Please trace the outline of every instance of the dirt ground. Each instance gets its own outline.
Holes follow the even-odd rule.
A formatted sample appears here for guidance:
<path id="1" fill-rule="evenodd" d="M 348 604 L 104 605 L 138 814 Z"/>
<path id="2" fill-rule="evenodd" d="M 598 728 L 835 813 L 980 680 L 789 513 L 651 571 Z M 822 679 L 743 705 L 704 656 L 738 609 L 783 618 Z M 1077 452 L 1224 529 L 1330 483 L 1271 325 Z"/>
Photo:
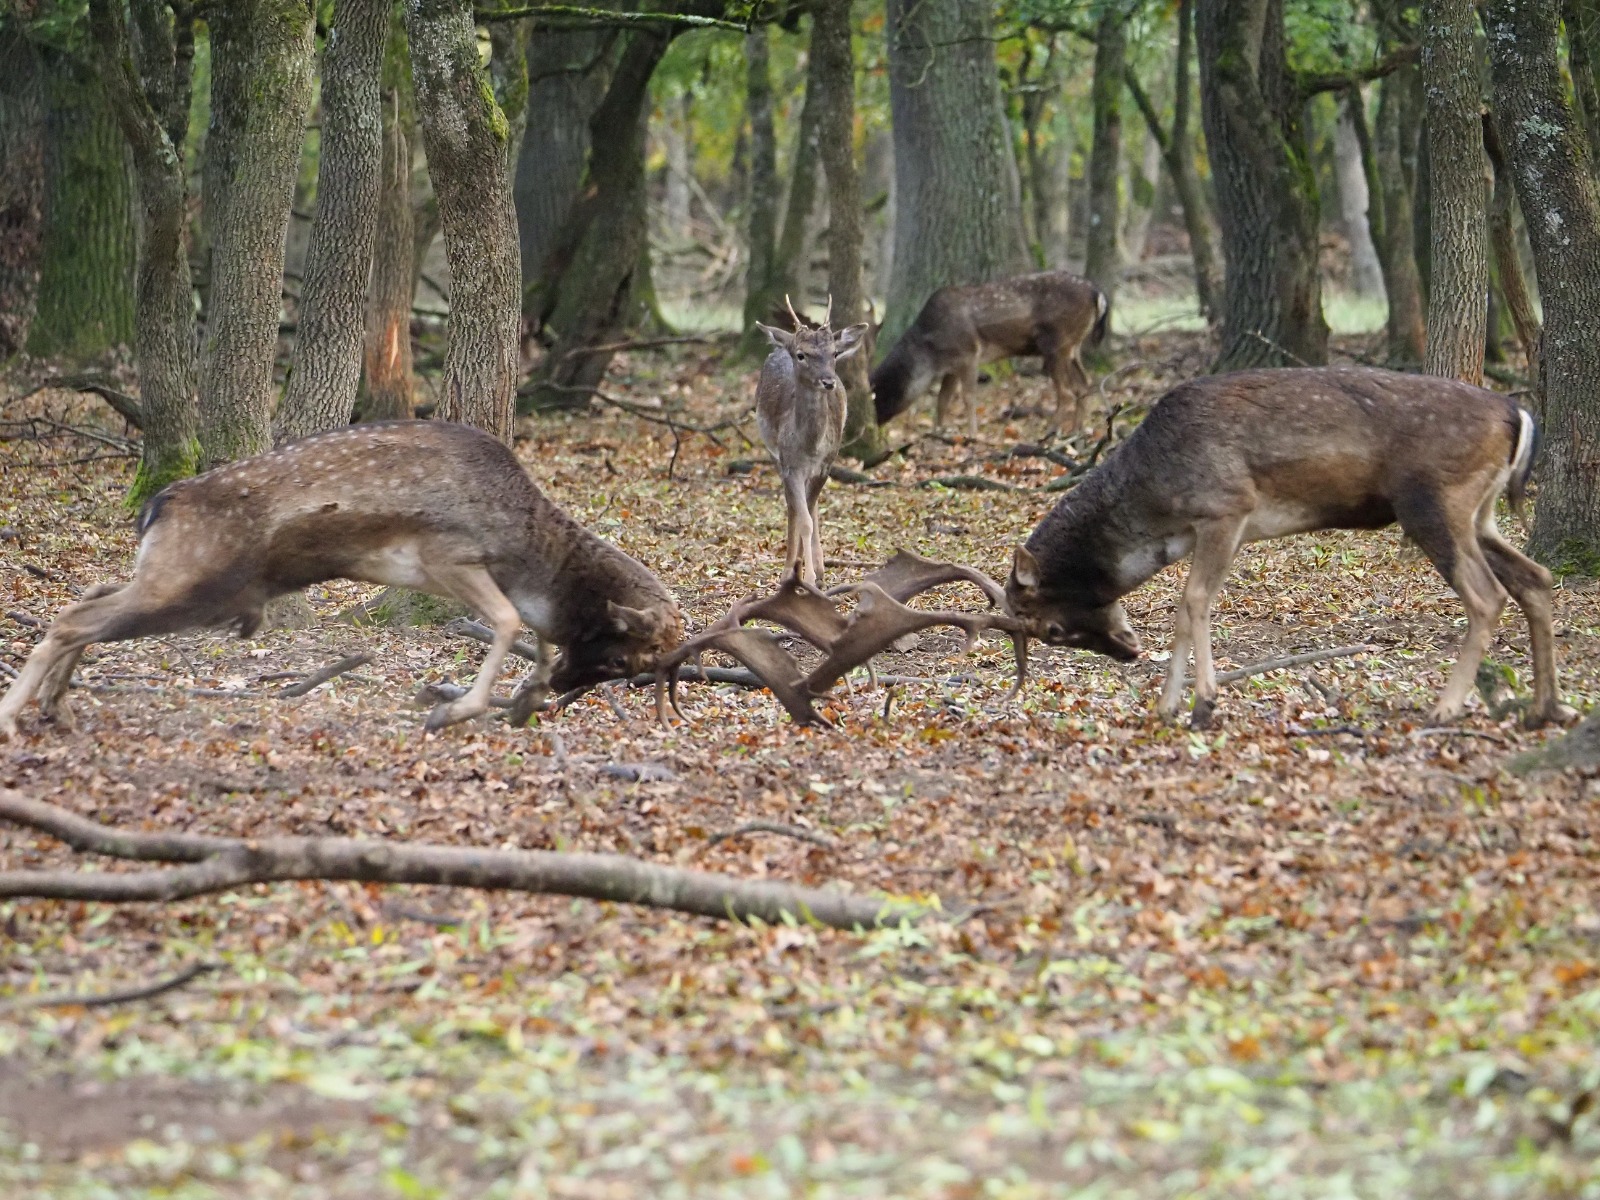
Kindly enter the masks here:
<path id="1" fill-rule="evenodd" d="M 834 699 L 835 730 L 794 728 L 768 693 L 685 684 L 686 725 L 656 726 L 647 689 L 622 697 L 623 721 L 596 695 L 526 730 L 487 720 L 424 736 L 414 696 L 426 683 L 471 678 L 483 648 L 436 625 L 360 628 L 339 618 L 374 591 L 341 582 L 310 590 L 315 625 L 238 640 L 206 633 L 101 647 L 83 660 L 76 733 L 39 723 L 0 750 L 0 784 L 114 825 L 233 834 L 335 834 L 481 846 L 611 851 L 702 869 L 939 902 L 962 917 L 866 934 L 731 924 L 588 901 L 348 884 L 282 884 L 165 906 L 0 901 L 0 1195 L 36 1197 L 579 1197 L 1600 1195 L 1600 1131 L 1590 1110 L 1600 1082 L 1599 782 L 1579 771 L 1508 774 L 1508 758 L 1547 739 L 1476 705 L 1457 727 L 1430 729 L 1426 716 L 1464 622 L 1458 600 L 1395 532 L 1307 536 L 1246 549 L 1219 600 L 1219 667 L 1359 642 L 1366 653 L 1255 677 L 1223 692 L 1217 728 L 1201 734 L 1153 717 L 1180 570 L 1169 569 L 1129 599 L 1149 654 L 1132 664 L 1036 647 L 1033 681 L 1008 708 L 1009 647 L 997 636 L 969 655 L 947 630 L 878 662 L 913 683 Z M 777 577 L 784 519 L 775 474 L 736 429 L 707 439 L 602 407 L 529 425 L 519 453 L 540 484 L 584 521 L 656 570 L 700 627 Z M 1056 461 L 1005 454 L 1038 434 L 1049 389 L 1032 370 L 983 387 L 980 444 L 927 437 L 925 410 L 895 434 L 911 448 L 872 473 L 893 486 L 829 485 L 822 508 L 831 579 L 851 579 L 903 547 L 1004 575 L 1011 550 L 1058 496 L 1032 489 L 1063 473 Z M 121 430 L 91 399 L 45 392 L 0 410 L 0 661 L 15 668 L 77 589 L 129 573 L 135 539 L 121 503 L 132 461 L 60 426 Z M 748 410 L 753 371 L 693 345 L 621 362 L 608 386 L 620 397 L 708 425 Z M 1123 345 L 1102 394 L 1124 429 L 1165 386 L 1204 364 L 1199 338 L 1170 334 Z M 1569 578 L 1555 597 L 1564 693 L 1580 709 L 1600 699 L 1600 590 Z M 30 996 L 105 991 L 161 978 L 201 959 L 219 968 L 157 999 L 113 1007 L 17 1007 Z M 0 870 L 70 865 L 75 857 L 47 836 L 0 827 Z M 288 682 L 357 649 L 375 660 L 298 700 L 279 695 Z M 1527 627 L 1510 612 L 1490 653 L 1528 690 Z M 826 844 L 767 833 L 716 836 L 762 819 L 818 832 Z M 922 485 L 950 475 L 985 476 L 1010 491 Z M 1061 450 L 1079 459 L 1099 441 L 1101 425 Z"/>

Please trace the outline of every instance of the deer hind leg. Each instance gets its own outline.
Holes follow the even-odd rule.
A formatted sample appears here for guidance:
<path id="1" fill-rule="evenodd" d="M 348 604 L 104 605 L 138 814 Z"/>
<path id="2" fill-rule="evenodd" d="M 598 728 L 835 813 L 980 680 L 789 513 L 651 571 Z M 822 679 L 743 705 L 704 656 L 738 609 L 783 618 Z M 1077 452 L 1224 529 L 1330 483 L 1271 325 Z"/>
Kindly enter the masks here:
<path id="1" fill-rule="evenodd" d="M 1210 640 L 1210 612 L 1216 593 L 1220 590 L 1242 537 L 1243 519 L 1208 521 L 1197 528 L 1191 567 L 1177 611 L 1174 643 L 1158 712 L 1168 719 L 1175 716 L 1182 702 L 1188 654 L 1193 649 L 1195 662 L 1196 696 L 1191 723 L 1196 729 L 1208 728 L 1214 711 L 1217 689 Z"/>
<path id="2" fill-rule="evenodd" d="M 1567 724 L 1578 718 L 1578 712 L 1560 701 L 1554 651 L 1552 580 L 1549 572 L 1506 542 L 1493 521 L 1493 497 L 1480 515 L 1477 540 L 1492 573 L 1517 603 L 1529 625 L 1534 688 L 1533 704 L 1524 717 L 1530 728 L 1549 723 Z"/>
<path id="3" fill-rule="evenodd" d="M 455 700 L 435 706 L 426 720 L 425 728 L 432 731 L 488 712 L 493 685 L 522 625 L 520 614 L 483 566 L 460 564 L 430 564 L 427 568 L 429 590 L 461 601 L 480 614 L 493 630 L 494 636 L 479 673 L 468 692 Z"/>
<path id="4" fill-rule="evenodd" d="M 1476 514 L 1455 516 L 1465 505 L 1459 495 L 1440 495 L 1420 486 L 1413 495 L 1396 502 L 1398 522 L 1456 591 L 1466 609 L 1468 625 L 1443 693 L 1429 715 L 1435 721 L 1449 721 L 1461 713 L 1476 681 L 1476 675 L 1508 597 L 1487 558 L 1472 524 Z"/>

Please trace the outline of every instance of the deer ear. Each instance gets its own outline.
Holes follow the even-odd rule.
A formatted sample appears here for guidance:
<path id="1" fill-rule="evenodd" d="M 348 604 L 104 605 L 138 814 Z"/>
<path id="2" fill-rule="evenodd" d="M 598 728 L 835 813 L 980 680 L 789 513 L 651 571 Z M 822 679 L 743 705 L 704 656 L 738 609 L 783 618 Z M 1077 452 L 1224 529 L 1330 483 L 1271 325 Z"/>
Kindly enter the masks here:
<path id="1" fill-rule="evenodd" d="M 1038 562 L 1034 555 L 1024 546 L 1018 545 L 1014 551 L 1013 577 L 1020 588 L 1027 589 L 1039 588 L 1041 575 Z"/>
<path id="2" fill-rule="evenodd" d="M 841 361 L 860 349 L 868 327 L 864 322 L 844 328 L 836 334 L 834 340 L 835 361 Z"/>
<path id="3" fill-rule="evenodd" d="M 766 334 L 775 347 L 786 350 L 792 350 L 794 342 L 794 335 L 790 332 L 758 322 L 755 325 Z"/>
<path id="4" fill-rule="evenodd" d="M 607 612 L 616 633 L 652 636 L 662 628 L 662 615 L 655 610 L 631 608 L 607 600 Z"/>

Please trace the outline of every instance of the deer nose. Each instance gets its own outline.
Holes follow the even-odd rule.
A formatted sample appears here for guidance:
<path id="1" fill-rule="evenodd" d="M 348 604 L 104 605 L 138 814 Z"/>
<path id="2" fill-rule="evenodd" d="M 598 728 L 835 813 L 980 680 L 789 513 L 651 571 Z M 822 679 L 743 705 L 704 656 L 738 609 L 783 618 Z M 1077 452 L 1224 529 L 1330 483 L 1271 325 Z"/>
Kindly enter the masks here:
<path id="1" fill-rule="evenodd" d="M 831 391 L 835 389 L 837 381 L 831 377 L 820 380 L 820 385 L 824 390 Z"/>

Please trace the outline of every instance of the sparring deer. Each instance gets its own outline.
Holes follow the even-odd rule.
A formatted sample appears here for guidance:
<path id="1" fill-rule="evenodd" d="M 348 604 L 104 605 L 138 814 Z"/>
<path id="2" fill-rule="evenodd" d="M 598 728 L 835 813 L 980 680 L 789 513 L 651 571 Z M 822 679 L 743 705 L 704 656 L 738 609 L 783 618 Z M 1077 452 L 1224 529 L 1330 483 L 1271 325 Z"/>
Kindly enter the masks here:
<path id="1" fill-rule="evenodd" d="M 1054 429 L 1060 429 L 1070 392 L 1073 397 L 1073 431 L 1084 425 L 1090 381 L 1079 356 L 1083 346 L 1096 346 L 1105 334 L 1109 310 L 1106 296 L 1093 284 L 1066 271 L 1048 271 L 973 285 L 942 287 L 928 299 L 911 327 L 900 337 L 870 377 L 878 423 L 883 424 L 904 412 L 932 385 L 939 384 L 934 425 L 941 430 L 956 395 L 965 396 L 969 437 L 977 437 L 976 386 L 980 366 L 1014 356 L 1040 355 L 1055 395 Z M 1076 375 L 1077 387 L 1068 389 L 1068 373 Z"/>
<path id="2" fill-rule="evenodd" d="M 1568 722 L 1577 716 L 1557 696 L 1550 573 L 1510 546 L 1496 527 L 1495 506 L 1502 493 L 1519 508 L 1533 463 L 1538 433 L 1531 415 L 1503 395 L 1452 380 L 1358 367 L 1249 370 L 1183 383 L 1163 396 L 1128 440 L 1059 502 L 1015 552 L 1006 607 L 1048 643 L 1086 648 L 1128 661 L 1141 651 L 1119 600 L 1165 566 L 1193 553 L 1193 561 L 1176 615 L 1175 638 L 1158 710 L 1172 718 L 1182 702 L 1188 654 L 1194 652 L 1196 685 L 1192 724 L 1203 729 L 1212 718 L 1217 692 L 1210 640 L 1210 607 L 1242 543 L 1331 528 L 1379 529 L 1397 521 L 1459 595 L 1468 613 L 1466 637 L 1431 719 L 1444 722 L 1461 713 L 1508 594 L 1515 599 L 1529 624 L 1535 688 L 1527 723 Z"/>
<path id="3" fill-rule="evenodd" d="M 786 567 L 796 566 L 801 581 L 814 584 L 820 576 L 823 560 L 817 510 L 818 498 L 841 446 L 848 402 L 834 364 L 858 351 L 868 327 L 860 323 L 833 333 L 830 306 L 821 326 L 809 327 L 789 306 L 795 329 L 790 331 L 758 323 L 774 345 L 763 365 L 756 396 L 757 425 L 764 441 L 776 459 L 783 486 L 787 512 Z"/>
<path id="4" fill-rule="evenodd" d="M 144 507 L 137 525 L 140 541 L 132 583 L 100 585 L 59 615 L 0 704 L 0 739 L 15 733 L 19 711 L 35 697 L 46 715 L 71 722 L 64 700 L 73 669 L 87 645 L 212 626 L 234 626 L 242 637 L 258 629 L 267 600 L 334 577 L 407 587 L 458 600 L 480 614 L 493 630 L 493 641 L 473 686 L 457 699 L 434 708 L 425 725 L 432 730 L 488 711 L 493 682 L 525 621 L 540 638 L 541 665 L 519 695 L 517 711 L 527 712 L 550 689 L 565 691 L 644 671 L 681 640 L 682 624 L 673 596 L 645 566 L 583 528 L 541 492 L 509 449 L 487 434 L 463 425 L 428 421 L 367 424 L 315 436 L 168 486 Z M 546 642 L 560 648 L 554 661 L 543 653 Z"/>

